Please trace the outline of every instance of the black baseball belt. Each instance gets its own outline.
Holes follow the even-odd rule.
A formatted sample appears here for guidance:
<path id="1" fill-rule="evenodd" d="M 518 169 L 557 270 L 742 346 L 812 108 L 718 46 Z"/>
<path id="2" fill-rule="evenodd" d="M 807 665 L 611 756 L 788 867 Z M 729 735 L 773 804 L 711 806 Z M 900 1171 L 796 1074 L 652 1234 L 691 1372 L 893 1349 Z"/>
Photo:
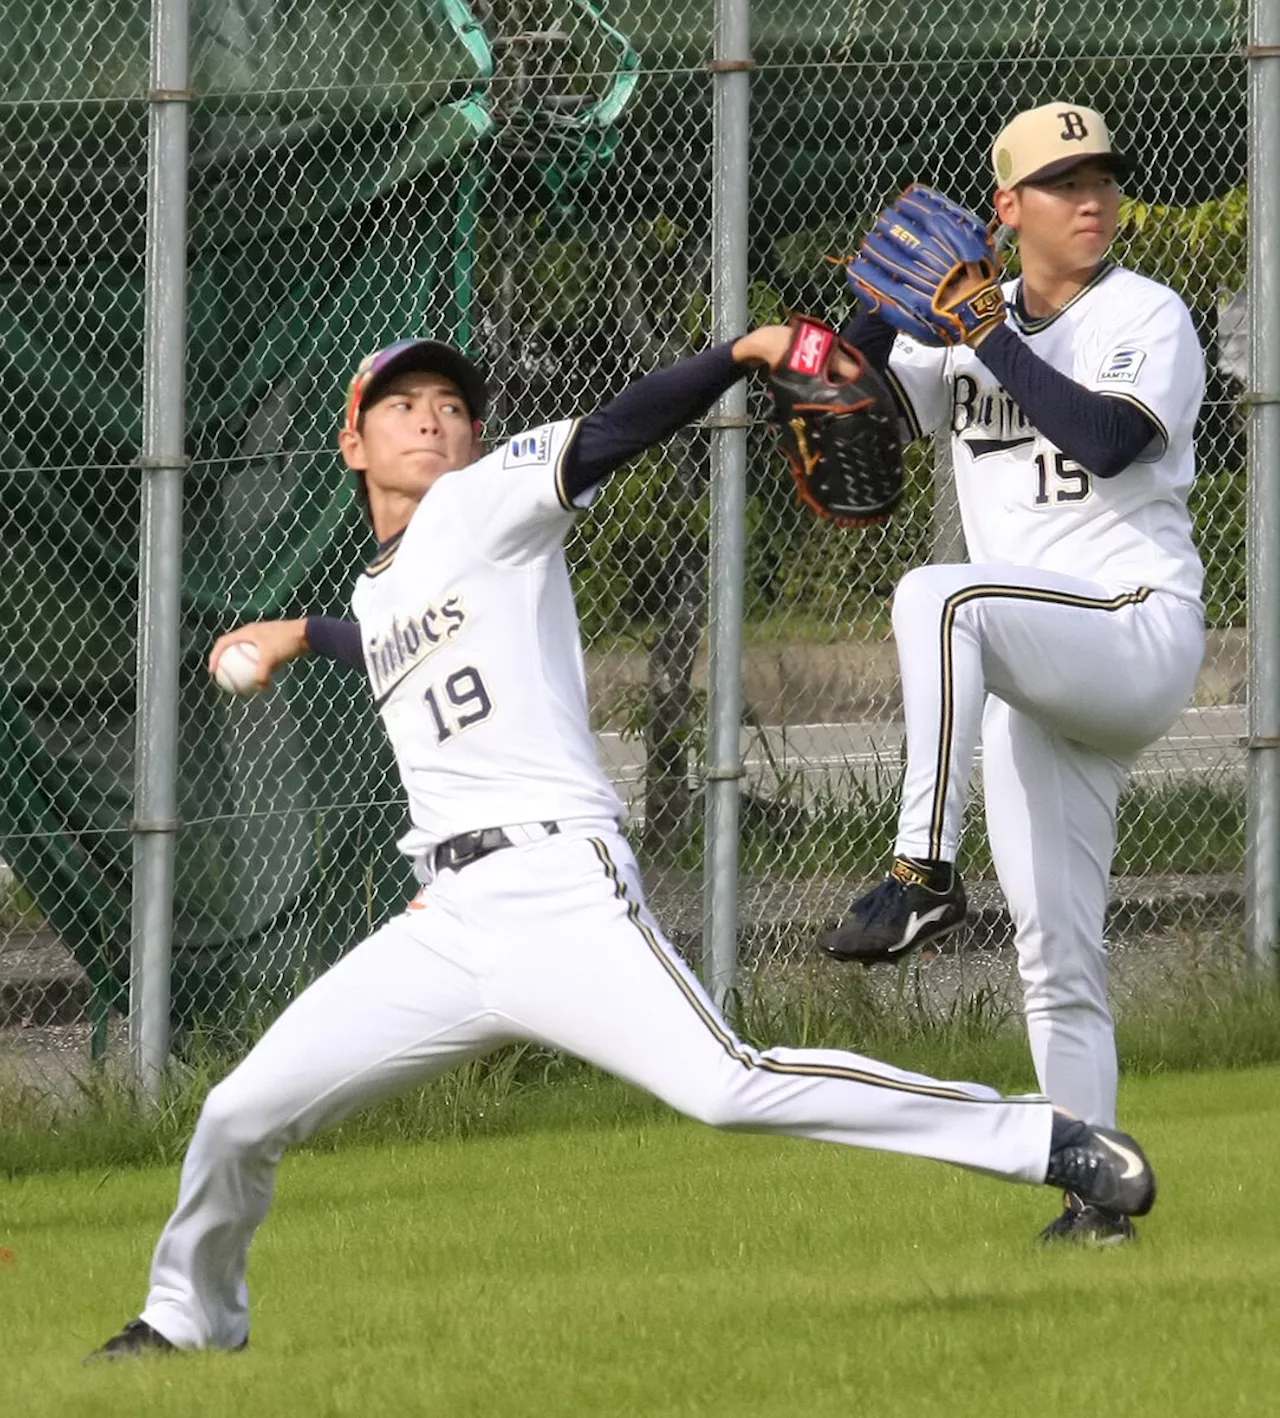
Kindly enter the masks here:
<path id="1" fill-rule="evenodd" d="M 490 827 L 460 834 L 443 842 L 436 848 L 433 861 L 436 872 L 447 869 L 459 870 L 497 851 L 517 845 L 502 827 Z M 561 829 L 557 822 L 551 821 L 539 824 L 545 831 L 547 836 L 559 835 Z"/>

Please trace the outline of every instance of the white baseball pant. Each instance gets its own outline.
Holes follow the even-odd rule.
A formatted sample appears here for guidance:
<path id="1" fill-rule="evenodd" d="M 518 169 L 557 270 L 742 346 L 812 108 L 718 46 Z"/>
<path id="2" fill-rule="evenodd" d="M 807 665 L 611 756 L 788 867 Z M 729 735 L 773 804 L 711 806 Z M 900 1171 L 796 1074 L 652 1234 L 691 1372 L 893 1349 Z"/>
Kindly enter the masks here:
<path id="1" fill-rule="evenodd" d="M 1111 587 L 1029 567 L 977 564 L 920 567 L 907 574 L 894 594 L 893 619 L 903 690 L 908 758 L 896 848 L 898 855 L 955 860 L 976 747 L 981 734 L 986 818 L 994 864 L 1014 922 L 1029 1039 L 1040 1086 L 1059 1105 L 1092 1123 L 1115 1126 L 1117 1063 L 1105 977 L 1104 928 L 1118 799 L 1135 755 L 1172 725 L 1191 697 L 1205 646 L 1201 607 L 1167 593 Z"/>
<path id="2" fill-rule="evenodd" d="M 930 1157 L 1028 1183 L 1043 1182 L 1047 1168 L 1053 1106 L 1039 1095 L 1007 1099 L 976 1083 L 943 1083 L 844 1051 L 779 1048 L 759 1052 L 740 1041 L 663 936 L 645 903 L 635 859 L 615 826 L 603 823 L 597 832 L 570 832 L 497 852 L 457 871 L 443 871 L 396 917 L 319 978 L 285 1010 L 239 1067 L 209 1093 L 183 1166 L 178 1203 L 158 1242 L 143 1319 L 179 1347 L 235 1347 L 248 1335 L 247 1258 L 250 1242 L 270 1206 L 275 1170 L 285 1148 L 376 1099 L 407 1089 L 510 1041 L 527 1040 L 564 1049 L 651 1091 L 675 1108 L 713 1126 L 785 1134 Z"/>

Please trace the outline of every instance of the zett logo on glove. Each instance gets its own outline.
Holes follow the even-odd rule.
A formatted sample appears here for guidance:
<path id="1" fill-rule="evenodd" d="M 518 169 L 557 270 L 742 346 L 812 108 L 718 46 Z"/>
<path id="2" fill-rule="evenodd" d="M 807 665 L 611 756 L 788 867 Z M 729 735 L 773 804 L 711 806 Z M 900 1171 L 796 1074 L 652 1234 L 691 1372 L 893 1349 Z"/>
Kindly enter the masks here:
<path id="1" fill-rule="evenodd" d="M 984 289 L 966 303 L 976 319 L 981 320 L 998 317 L 1003 319 L 1006 302 L 1000 288 L 997 286 Z"/>

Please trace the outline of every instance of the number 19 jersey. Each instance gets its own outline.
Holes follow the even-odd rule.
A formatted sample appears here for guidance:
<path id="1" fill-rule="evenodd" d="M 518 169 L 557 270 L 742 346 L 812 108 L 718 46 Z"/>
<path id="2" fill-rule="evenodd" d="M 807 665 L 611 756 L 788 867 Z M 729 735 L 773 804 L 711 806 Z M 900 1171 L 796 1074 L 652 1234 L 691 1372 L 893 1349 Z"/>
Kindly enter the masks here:
<path id="1" fill-rule="evenodd" d="M 372 692 L 391 742 L 408 799 L 412 828 L 398 846 L 414 858 L 459 833 L 508 824 L 578 818 L 622 822 L 625 810 L 600 764 L 589 722 L 582 642 L 562 544 L 577 510 L 563 490 L 559 470 L 577 424 L 571 419 L 525 432 L 469 466 L 443 476 L 428 490 L 398 541 L 386 546 L 358 580 L 353 596 Z"/>
<path id="2" fill-rule="evenodd" d="M 888 366 L 914 434 L 950 432 L 957 492 L 970 561 L 1041 567 L 1125 589 L 1144 585 L 1199 600 L 1204 572 L 1193 541 L 1187 501 L 1195 470 L 1193 434 L 1204 391 L 1204 358 L 1186 307 L 1173 290 L 1123 268 L 1108 265 L 1059 313 L 1030 321 L 1010 307 L 1009 320 L 1037 357 L 1087 390 L 1128 401 L 1143 410 L 1158 432 L 1137 460 L 1114 477 L 1101 479 L 1069 458 L 1037 429 L 981 361 L 981 349 L 925 347 L 899 334 Z M 1003 288 L 1012 303 L 1017 281 Z"/>

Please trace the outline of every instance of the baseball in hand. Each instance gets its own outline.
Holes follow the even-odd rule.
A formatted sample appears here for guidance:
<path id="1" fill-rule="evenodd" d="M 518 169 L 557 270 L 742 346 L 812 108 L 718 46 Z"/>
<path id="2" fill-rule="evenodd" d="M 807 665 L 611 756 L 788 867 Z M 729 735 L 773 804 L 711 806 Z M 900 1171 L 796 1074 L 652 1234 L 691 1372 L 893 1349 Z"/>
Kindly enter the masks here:
<path id="1" fill-rule="evenodd" d="M 262 688 L 255 680 L 261 654 L 253 643 L 237 641 L 227 646 L 217 660 L 214 671 L 214 678 L 219 687 L 227 693 L 242 696 L 260 693 Z"/>

